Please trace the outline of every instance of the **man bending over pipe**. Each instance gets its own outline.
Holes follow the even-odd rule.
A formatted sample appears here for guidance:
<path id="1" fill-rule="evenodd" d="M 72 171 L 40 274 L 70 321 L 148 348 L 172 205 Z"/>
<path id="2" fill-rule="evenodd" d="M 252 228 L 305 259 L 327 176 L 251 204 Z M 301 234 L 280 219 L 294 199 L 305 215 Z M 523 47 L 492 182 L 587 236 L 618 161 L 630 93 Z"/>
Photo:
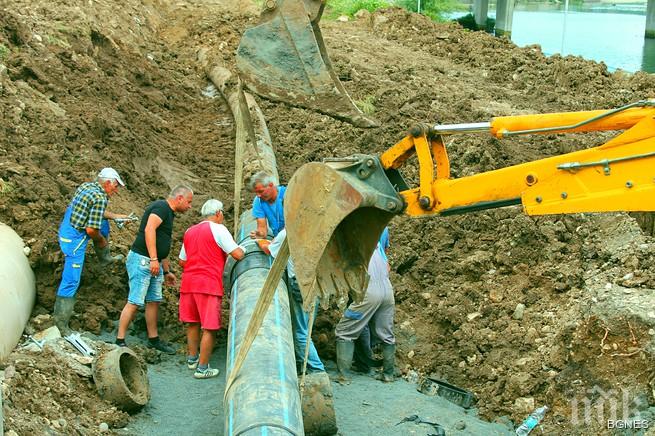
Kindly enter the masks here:
<path id="1" fill-rule="evenodd" d="M 260 171 L 252 176 L 249 182 L 249 189 L 257 195 L 253 201 L 252 215 L 256 219 L 257 225 L 257 229 L 251 232 L 250 236 L 255 239 L 260 238 L 266 238 L 269 225 L 274 238 L 285 226 L 283 207 L 283 203 L 286 187 L 275 185 L 273 176 L 264 171 Z"/>
<path id="2" fill-rule="evenodd" d="M 64 254 L 64 266 L 61 280 L 56 297 L 53 316 L 57 326 L 63 335 L 70 334 L 69 321 L 72 316 L 78 288 L 80 284 L 82 271 L 85 259 L 85 254 L 89 239 L 93 240 L 95 252 L 102 265 L 108 265 L 116 261 L 122 260 L 122 256 L 111 256 L 108 243 L 109 229 L 108 222 L 104 219 L 128 218 L 127 215 L 115 214 L 106 210 L 110 197 L 117 193 L 120 186 L 126 186 L 117 171 L 112 168 L 104 168 L 99 172 L 95 181 L 83 183 L 77 189 L 73 198 L 67 208 L 59 227 L 58 236 L 60 248 Z"/>
<path id="3" fill-rule="evenodd" d="M 220 370 L 209 367 L 209 360 L 214 344 L 216 331 L 221 327 L 220 311 L 223 292 L 223 271 L 228 254 L 238 261 L 244 257 L 244 249 L 238 245 L 224 225 L 223 204 L 219 200 L 211 199 L 205 202 L 201 210 L 203 221 L 189 228 L 185 233 L 183 243 L 179 257 L 179 263 L 183 269 L 180 289 L 179 312 L 179 320 L 187 324 L 187 365 L 189 369 L 195 369 L 194 378 L 203 379 L 217 376 Z M 199 335 L 202 328 L 202 337 Z"/>

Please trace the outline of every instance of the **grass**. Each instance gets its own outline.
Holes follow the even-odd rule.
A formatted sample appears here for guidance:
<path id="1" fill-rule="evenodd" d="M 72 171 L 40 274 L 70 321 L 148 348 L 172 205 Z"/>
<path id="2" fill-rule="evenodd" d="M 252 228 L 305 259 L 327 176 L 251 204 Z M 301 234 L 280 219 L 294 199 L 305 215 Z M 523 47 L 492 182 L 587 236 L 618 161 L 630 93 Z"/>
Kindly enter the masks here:
<path id="1" fill-rule="evenodd" d="M 64 48 L 69 48 L 71 47 L 69 43 L 64 39 L 56 37 L 57 36 L 47 35 L 45 38 L 46 42 L 51 45 L 55 45 Z"/>
<path id="2" fill-rule="evenodd" d="M 0 61 L 1 61 L 7 58 L 9 54 L 10 51 L 8 47 L 7 47 L 1 43 L 0 44 Z"/>
<path id="3" fill-rule="evenodd" d="M 375 96 L 369 95 L 364 98 L 363 100 L 359 100 L 355 101 L 356 106 L 366 115 L 371 115 L 377 110 L 374 104 L 375 100 Z"/>
<path id="4" fill-rule="evenodd" d="M 335 19 L 341 16 L 347 16 L 352 17 L 360 10 L 366 10 L 370 12 L 394 6 L 398 6 L 413 12 L 417 12 L 418 0 L 327 0 L 326 8 L 324 14 L 324 18 L 329 19 Z M 463 11 L 467 10 L 467 6 L 455 0 L 421 0 L 421 13 L 431 18 L 436 21 L 444 21 L 443 15 L 455 11 Z M 263 7 L 263 0 L 255 0 L 256 5 Z M 582 0 L 570 0 L 573 1 L 584 1 Z"/>
<path id="5" fill-rule="evenodd" d="M 381 0 L 333 0 L 328 2 L 326 8 L 326 16 L 330 19 L 334 19 L 340 16 L 344 15 L 353 17 L 356 12 L 363 9 L 373 13 L 376 10 L 392 6 L 391 1 Z"/>
<path id="6" fill-rule="evenodd" d="M 0 179 L 0 196 L 4 196 L 8 195 L 15 190 L 15 189 L 14 185 L 10 182 L 5 182 L 1 177 Z"/>

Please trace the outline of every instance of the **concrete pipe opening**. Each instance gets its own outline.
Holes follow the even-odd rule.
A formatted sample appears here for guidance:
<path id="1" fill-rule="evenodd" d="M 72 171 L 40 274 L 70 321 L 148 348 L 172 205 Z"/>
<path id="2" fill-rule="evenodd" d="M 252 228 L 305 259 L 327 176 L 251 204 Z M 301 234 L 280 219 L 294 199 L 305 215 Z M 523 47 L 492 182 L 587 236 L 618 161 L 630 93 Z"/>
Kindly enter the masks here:
<path id="1" fill-rule="evenodd" d="M 150 390 L 145 365 L 141 363 L 134 352 L 126 347 L 120 347 L 97 357 L 93 367 L 93 377 L 100 396 L 126 412 L 134 412 L 140 410 L 150 399 Z"/>

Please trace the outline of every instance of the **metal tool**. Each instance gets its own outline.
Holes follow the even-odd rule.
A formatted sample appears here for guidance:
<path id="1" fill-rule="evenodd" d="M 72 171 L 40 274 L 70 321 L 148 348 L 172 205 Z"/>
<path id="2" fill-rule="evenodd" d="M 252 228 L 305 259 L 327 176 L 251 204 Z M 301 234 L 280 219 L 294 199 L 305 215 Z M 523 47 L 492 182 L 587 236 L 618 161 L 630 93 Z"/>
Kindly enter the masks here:
<path id="1" fill-rule="evenodd" d="M 135 221 L 139 221 L 139 217 L 136 214 L 132 213 L 126 218 L 116 218 L 112 220 L 116 223 L 116 226 L 120 229 L 122 229 L 127 223 Z"/>
<path id="2" fill-rule="evenodd" d="M 85 342 L 82 338 L 79 333 L 75 332 L 63 338 L 66 340 L 78 350 L 82 355 L 89 357 L 93 357 L 97 352 Z"/>
<path id="3" fill-rule="evenodd" d="M 31 335 L 24 335 L 27 337 L 28 341 L 30 341 L 34 343 L 42 350 L 45 343 L 45 339 L 40 341 L 36 339 Z"/>
<path id="4" fill-rule="evenodd" d="M 402 419 L 401 421 L 396 424 L 396 426 L 405 422 L 413 422 L 416 424 L 424 424 L 431 425 L 434 429 L 436 433 L 431 433 L 427 436 L 445 436 L 445 430 L 440 424 L 423 420 L 417 415 L 412 415 Z"/>

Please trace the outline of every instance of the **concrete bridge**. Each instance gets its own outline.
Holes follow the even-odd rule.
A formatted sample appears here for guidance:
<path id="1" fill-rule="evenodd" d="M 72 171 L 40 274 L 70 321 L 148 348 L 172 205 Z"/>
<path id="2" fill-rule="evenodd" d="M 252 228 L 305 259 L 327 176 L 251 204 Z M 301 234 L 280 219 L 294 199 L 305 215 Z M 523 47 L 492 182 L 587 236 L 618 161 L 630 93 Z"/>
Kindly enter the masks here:
<path id="1" fill-rule="evenodd" d="M 515 3 L 515 0 L 497 0 L 496 9 L 495 35 L 500 36 L 504 36 L 510 37 L 512 29 L 512 21 Z M 473 9 L 473 13 L 475 21 L 479 28 L 485 28 L 488 12 L 489 0 L 474 0 Z M 647 0 L 645 38 L 655 39 L 655 0 Z M 621 2 L 619 0 L 612 3 Z"/>

